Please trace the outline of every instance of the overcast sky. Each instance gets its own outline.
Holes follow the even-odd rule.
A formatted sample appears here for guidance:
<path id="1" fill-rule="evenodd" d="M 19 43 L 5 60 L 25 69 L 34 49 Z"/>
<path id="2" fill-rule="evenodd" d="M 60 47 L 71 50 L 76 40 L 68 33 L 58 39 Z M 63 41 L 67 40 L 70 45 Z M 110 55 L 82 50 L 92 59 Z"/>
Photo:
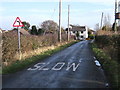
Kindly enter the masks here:
<path id="1" fill-rule="evenodd" d="M 59 19 L 58 21 L 59 4 L 59 0 L 1 0 L 0 3 L 0 28 L 4 29 L 9 30 L 13 28 L 12 26 L 16 18 L 16 17 L 20 17 L 21 21 L 26 21 L 30 23 L 32 25 L 36 25 L 38 28 L 42 22 L 46 20 L 53 20 L 58 23 Z M 101 17 L 102 12 L 104 12 L 104 15 L 108 15 L 109 14 L 111 18 L 111 21 L 109 22 L 113 23 L 114 19 L 114 0 L 62 0 L 62 25 L 65 29 L 67 26 L 67 9 L 69 4 L 70 6 L 70 24 L 79 25 L 85 25 L 93 29 L 94 29 L 95 25 L 95 24 L 100 23 Z"/>

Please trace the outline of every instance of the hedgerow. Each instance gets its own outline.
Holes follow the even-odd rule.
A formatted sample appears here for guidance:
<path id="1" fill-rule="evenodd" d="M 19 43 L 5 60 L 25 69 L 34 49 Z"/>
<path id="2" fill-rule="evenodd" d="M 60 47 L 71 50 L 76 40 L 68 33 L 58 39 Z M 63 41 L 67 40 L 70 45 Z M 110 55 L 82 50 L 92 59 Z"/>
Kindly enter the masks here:
<path id="1" fill-rule="evenodd" d="M 21 33 L 21 53 L 27 53 L 27 52 L 35 50 L 42 47 L 45 47 L 54 45 L 54 46 L 58 44 L 56 43 L 60 43 L 58 41 L 58 37 L 57 34 L 49 34 L 40 36 L 30 35 L 22 35 Z M 2 38 L 3 42 L 2 47 L 2 57 L 3 67 L 6 63 L 6 65 L 11 63 L 17 60 L 15 56 L 18 54 L 18 39 L 17 32 L 6 32 L 8 33 L 3 33 Z M 67 36 L 66 34 L 62 34 L 62 42 L 68 41 L 67 40 Z M 73 40 L 72 37 L 71 40 Z"/>
<path id="2" fill-rule="evenodd" d="M 99 48 L 103 49 L 111 58 L 113 58 L 119 62 L 120 62 L 119 60 L 120 56 L 120 35 L 99 35 L 101 36 L 96 36 L 95 41 L 95 42 Z"/>
<path id="3" fill-rule="evenodd" d="M 120 87 L 120 75 L 119 71 L 120 73 L 119 67 L 120 69 L 120 59 L 119 61 L 120 57 L 120 36 L 119 34 L 117 35 L 97 35 L 95 39 L 95 42 L 92 46 L 92 48 L 96 56 L 100 61 L 100 63 L 101 63 L 106 75 L 111 87 L 118 88 Z"/>

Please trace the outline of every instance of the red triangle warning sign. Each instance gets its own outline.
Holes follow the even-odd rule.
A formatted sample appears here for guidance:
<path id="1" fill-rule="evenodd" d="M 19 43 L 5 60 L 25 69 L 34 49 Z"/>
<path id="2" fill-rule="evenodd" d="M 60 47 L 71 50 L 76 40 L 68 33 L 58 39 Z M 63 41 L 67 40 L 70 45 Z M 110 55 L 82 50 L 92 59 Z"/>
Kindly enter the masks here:
<path id="1" fill-rule="evenodd" d="M 23 27 L 24 26 L 19 17 L 17 17 L 13 25 L 13 27 Z"/>

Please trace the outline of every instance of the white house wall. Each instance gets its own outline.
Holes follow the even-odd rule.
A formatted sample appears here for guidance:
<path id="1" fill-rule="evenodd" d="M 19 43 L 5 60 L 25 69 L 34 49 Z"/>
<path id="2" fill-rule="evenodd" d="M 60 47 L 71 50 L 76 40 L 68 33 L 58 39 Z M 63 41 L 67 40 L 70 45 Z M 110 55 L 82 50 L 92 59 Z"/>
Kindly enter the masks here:
<path id="1" fill-rule="evenodd" d="M 78 30 L 79 36 L 80 34 L 79 39 L 84 39 L 88 38 L 88 28 L 86 26 L 85 30 L 86 28 L 85 32 L 84 30 L 82 34 L 80 30 L 79 32 Z M 75 37 L 77 32 L 76 30 L 74 34 L 73 31 L 70 31 L 70 35 L 75 35 Z M 80 37 L 83 36 L 83 38 Z"/>
<path id="2" fill-rule="evenodd" d="M 88 38 L 88 27 L 86 27 L 85 38 Z"/>
<path id="3" fill-rule="evenodd" d="M 70 31 L 70 35 L 74 35 L 76 34 L 72 32 L 74 31 Z"/>

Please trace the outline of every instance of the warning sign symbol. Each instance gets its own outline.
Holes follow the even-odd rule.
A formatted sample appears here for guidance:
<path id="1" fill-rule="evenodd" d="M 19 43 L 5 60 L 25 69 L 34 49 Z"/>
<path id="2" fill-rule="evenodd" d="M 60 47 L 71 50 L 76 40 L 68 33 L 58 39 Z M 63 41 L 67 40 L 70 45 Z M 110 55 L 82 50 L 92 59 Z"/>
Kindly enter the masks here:
<path id="1" fill-rule="evenodd" d="M 17 17 L 13 25 L 13 27 L 23 27 L 24 26 L 19 17 Z"/>

